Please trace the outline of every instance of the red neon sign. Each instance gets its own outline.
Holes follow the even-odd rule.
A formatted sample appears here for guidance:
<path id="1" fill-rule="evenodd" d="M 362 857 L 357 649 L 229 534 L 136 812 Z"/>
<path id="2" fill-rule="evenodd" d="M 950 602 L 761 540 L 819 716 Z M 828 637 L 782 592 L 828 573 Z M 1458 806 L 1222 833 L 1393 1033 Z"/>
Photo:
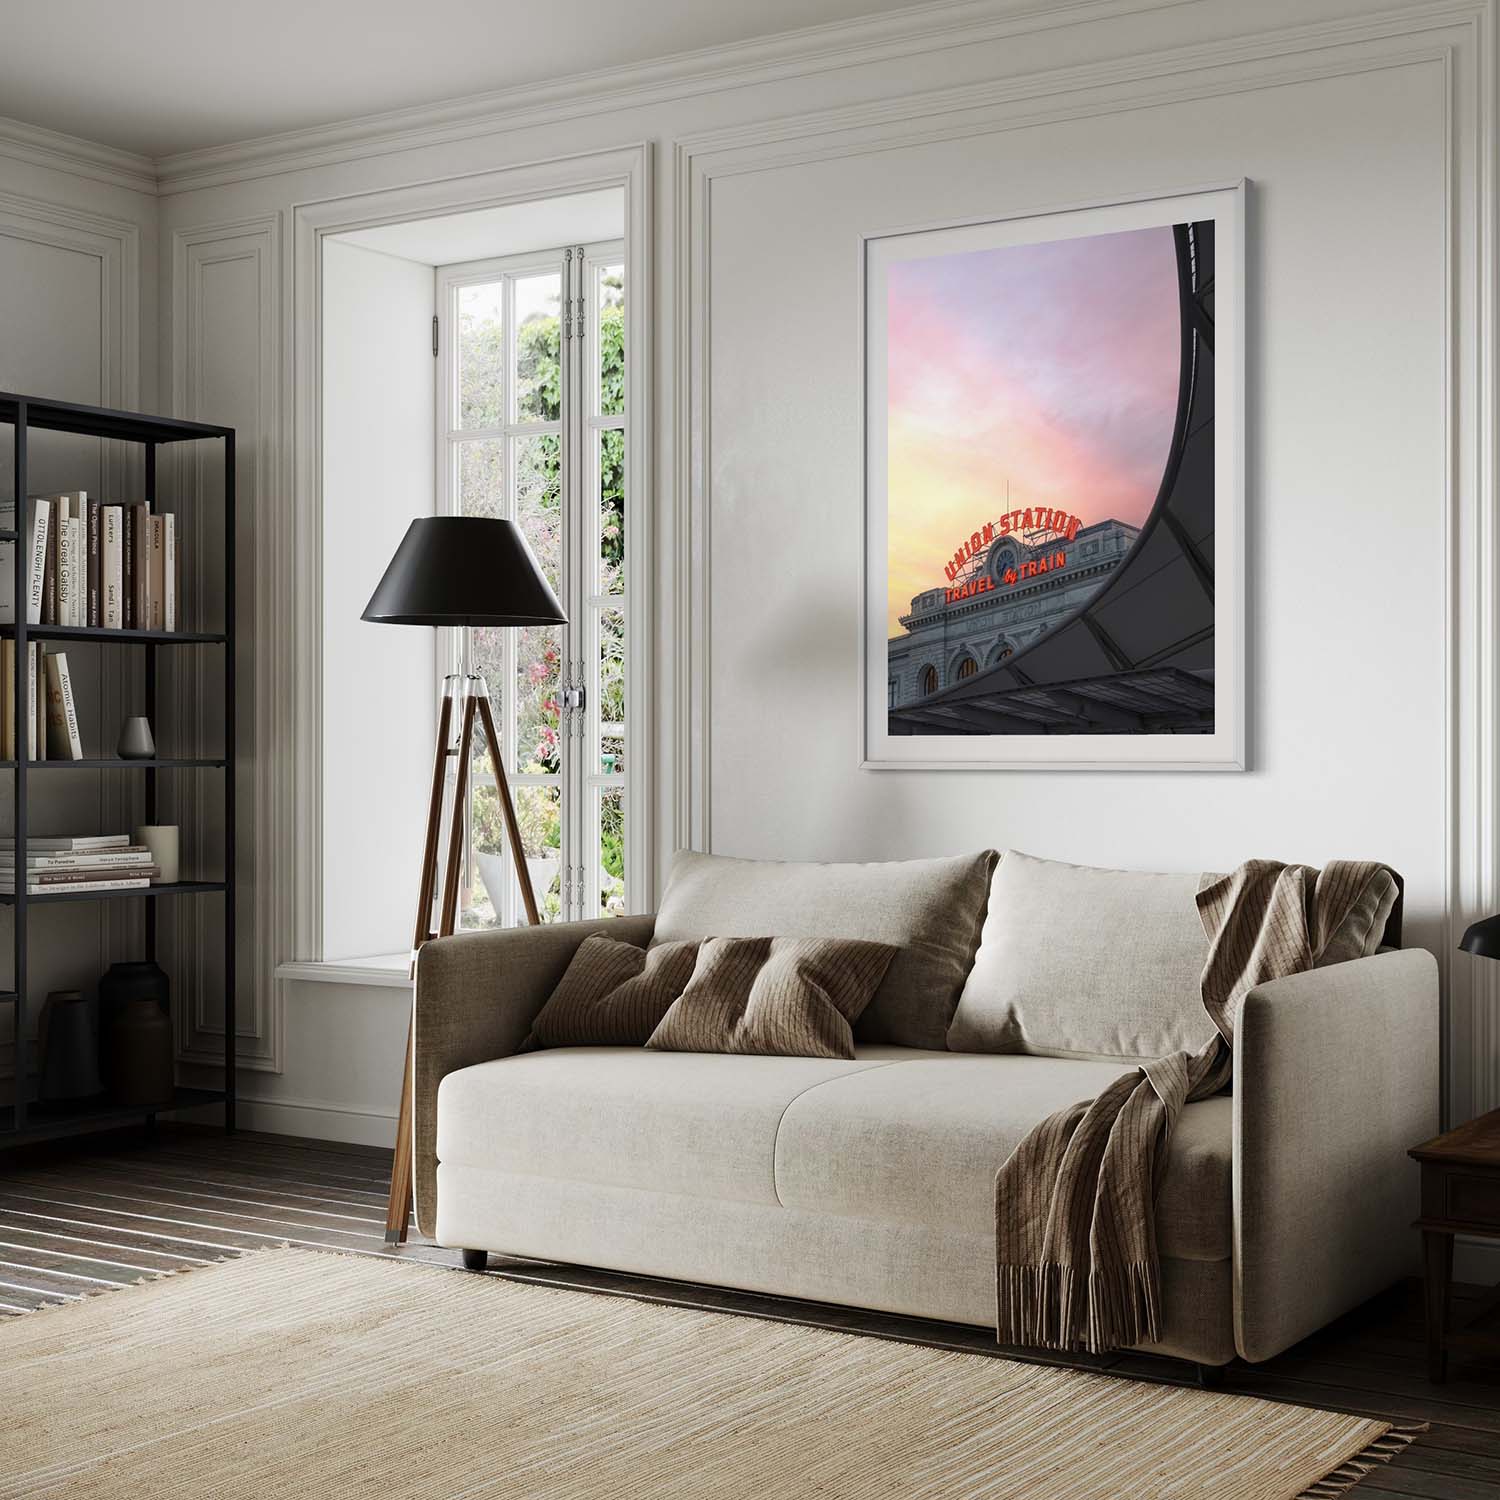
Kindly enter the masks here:
<path id="1" fill-rule="evenodd" d="M 1040 537 L 1071 542 L 1083 524 L 1080 518 L 1062 510 L 1048 507 L 1033 507 L 1011 511 L 1002 515 L 997 522 L 987 523 L 962 543 L 945 566 L 945 572 L 950 584 L 954 583 L 965 565 L 994 542 L 996 536 L 1019 535 L 1030 541 Z"/>

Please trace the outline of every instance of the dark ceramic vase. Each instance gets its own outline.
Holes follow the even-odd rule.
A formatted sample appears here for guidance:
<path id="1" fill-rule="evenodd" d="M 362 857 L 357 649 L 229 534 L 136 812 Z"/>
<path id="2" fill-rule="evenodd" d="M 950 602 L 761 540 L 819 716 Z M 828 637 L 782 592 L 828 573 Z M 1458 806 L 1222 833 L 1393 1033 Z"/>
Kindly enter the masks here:
<path id="1" fill-rule="evenodd" d="M 102 1091 L 97 1063 L 99 1047 L 94 1006 L 78 991 L 54 991 L 47 996 L 38 1020 L 38 1039 L 40 1051 L 40 1079 L 39 1098 L 44 1102 L 59 1102 L 92 1097 Z"/>
<path id="2" fill-rule="evenodd" d="M 111 1094 L 122 1105 L 143 1107 L 171 1104 L 174 1090 L 172 1025 L 167 1013 L 155 999 L 148 995 L 138 995 L 126 1002 L 115 1015 L 108 1034 L 107 1053 L 111 1062 L 110 1076 Z"/>
<path id="3" fill-rule="evenodd" d="M 99 1027 L 101 1043 L 101 1070 L 107 1089 L 124 1102 L 124 1095 L 132 1090 L 116 1052 L 114 1037 L 116 1023 L 136 1000 L 149 1000 L 155 1004 L 165 1020 L 170 1014 L 169 978 L 157 963 L 151 960 L 119 962 L 112 965 L 99 982 Z"/>

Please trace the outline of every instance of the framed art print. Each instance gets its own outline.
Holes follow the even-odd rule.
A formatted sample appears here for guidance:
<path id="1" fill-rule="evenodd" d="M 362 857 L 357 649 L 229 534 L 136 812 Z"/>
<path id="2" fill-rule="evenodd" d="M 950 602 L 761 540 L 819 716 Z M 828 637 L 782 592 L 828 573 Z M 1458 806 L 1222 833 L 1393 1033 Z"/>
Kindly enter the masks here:
<path id="1" fill-rule="evenodd" d="M 1243 425 L 1245 183 L 1222 188 L 863 237 L 865 439 L 862 764 L 873 767 L 1245 768 Z"/>

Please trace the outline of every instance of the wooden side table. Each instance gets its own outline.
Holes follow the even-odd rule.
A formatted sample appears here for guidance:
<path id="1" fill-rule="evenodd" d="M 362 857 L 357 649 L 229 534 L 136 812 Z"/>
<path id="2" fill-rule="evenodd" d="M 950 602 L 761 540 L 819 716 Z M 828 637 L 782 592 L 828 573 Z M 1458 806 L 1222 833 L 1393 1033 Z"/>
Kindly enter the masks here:
<path id="1" fill-rule="evenodd" d="M 1421 1164 L 1421 1216 L 1414 1225 L 1424 1233 L 1425 1299 L 1429 1376 L 1435 1383 L 1446 1380 L 1448 1350 L 1458 1348 L 1489 1352 L 1500 1351 L 1500 1335 L 1484 1326 L 1500 1301 L 1500 1290 L 1459 1330 L 1448 1327 L 1454 1236 L 1461 1233 L 1500 1239 L 1500 1109 L 1496 1109 L 1409 1151 L 1409 1155 Z"/>

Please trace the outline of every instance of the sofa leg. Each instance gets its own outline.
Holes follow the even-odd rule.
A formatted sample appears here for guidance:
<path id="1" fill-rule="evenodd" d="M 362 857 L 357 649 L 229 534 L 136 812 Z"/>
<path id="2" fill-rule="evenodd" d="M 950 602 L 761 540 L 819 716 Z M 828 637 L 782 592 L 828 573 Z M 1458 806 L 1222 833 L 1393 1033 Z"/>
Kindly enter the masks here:
<path id="1" fill-rule="evenodd" d="M 471 1271 L 483 1271 L 487 1268 L 488 1254 L 485 1250 L 463 1249 L 462 1254 L 464 1269 Z"/>
<path id="2" fill-rule="evenodd" d="M 1200 1364 L 1196 1364 L 1197 1383 L 1200 1388 L 1212 1390 L 1221 1388 L 1223 1384 L 1224 1371 L 1222 1366 Z"/>

